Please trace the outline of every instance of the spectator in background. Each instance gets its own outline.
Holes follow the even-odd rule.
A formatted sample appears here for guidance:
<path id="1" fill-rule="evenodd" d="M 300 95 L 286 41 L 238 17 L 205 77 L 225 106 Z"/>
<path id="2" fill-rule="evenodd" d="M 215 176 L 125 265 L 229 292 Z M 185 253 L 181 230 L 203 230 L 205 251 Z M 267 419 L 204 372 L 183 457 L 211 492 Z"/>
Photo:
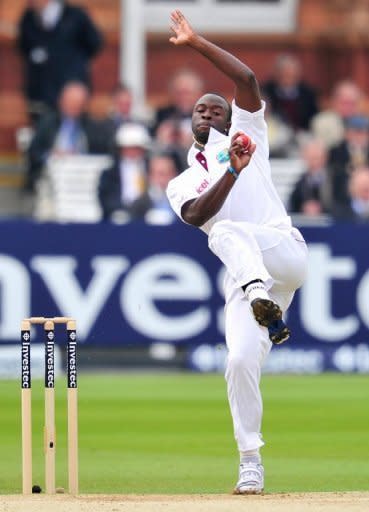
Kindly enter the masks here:
<path id="1" fill-rule="evenodd" d="M 333 214 L 336 220 L 341 220 L 361 222 L 369 222 L 369 167 L 358 167 L 352 171 L 348 181 L 348 190 L 349 200 L 346 205 L 336 204 L 333 209 Z"/>
<path id="2" fill-rule="evenodd" d="M 301 65 L 298 59 L 291 55 L 280 55 L 276 61 L 273 78 L 264 84 L 262 88 L 266 95 L 270 100 L 273 113 L 278 116 L 287 124 L 296 131 L 302 130 L 308 131 L 311 119 L 317 112 L 317 104 L 315 91 L 301 79 Z"/>
<path id="3" fill-rule="evenodd" d="M 192 136 L 190 142 L 187 138 L 181 131 L 179 123 L 174 119 L 168 119 L 161 122 L 157 129 L 155 139 L 155 145 L 159 151 L 163 151 L 170 154 L 175 161 L 178 170 L 183 169 L 187 167 L 187 155 L 188 149 L 192 144 Z"/>
<path id="4" fill-rule="evenodd" d="M 116 86 L 112 92 L 112 97 L 111 108 L 108 116 L 114 124 L 117 129 L 124 123 L 129 122 L 134 122 L 132 111 L 133 100 L 132 93 L 128 86 L 122 83 L 121 83 Z"/>
<path id="5" fill-rule="evenodd" d="M 304 144 L 301 151 L 301 155 L 304 163 L 305 171 L 296 184 L 289 199 L 289 212 L 296 213 L 312 216 L 321 215 L 329 210 L 328 206 L 327 169 L 327 152 L 323 143 L 319 140 L 315 139 L 311 139 Z"/>
<path id="6" fill-rule="evenodd" d="M 204 87 L 204 83 L 200 75 L 195 71 L 188 69 L 181 69 L 173 76 L 169 83 L 169 104 L 158 109 L 155 116 L 154 125 L 154 134 L 156 132 L 160 123 L 168 119 L 172 119 L 178 122 L 178 127 L 183 131 L 192 134 L 191 125 L 191 119 L 193 107 L 199 96 L 203 93 Z"/>
<path id="7" fill-rule="evenodd" d="M 102 37 L 88 15 L 82 8 L 70 5 L 62 0 L 28 0 L 28 6 L 19 23 L 18 47 L 24 59 L 25 77 L 25 92 L 28 103 L 28 108 L 31 119 L 36 122 L 45 111 L 57 108 L 57 99 L 62 89 L 67 82 L 78 81 L 90 87 L 89 65 L 91 58 L 95 56 L 102 47 Z"/>
<path id="8" fill-rule="evenodd" d="M 362 116 L 356 116 L 346 119 L 344 140 L 339 144 L 330 150 L 328 162 L 331 193 L 336 205 L 347 206 L 349 202 L 348 187 L 349 176 L 354 168 L 369 165 L 369 118 Z"/>
<path id="9" fill-rule="evenodd" d="M 119 83 L 113 90 L 111 96 L 111 103 L 109 111 L 106 118 L 103 121 L 106 126 L 107 131 L 110 133 L 111 147 L 110 153 L 113 153 L 116 146 L 115 140 L 117 131 L 124 123 L 140 123 L 144 125 L 146 124 L 135 116 L 134 116 L 132 111 L 133 103 L 133 98 L 131 89 L 123 83 Z"/>
<path id="10" fill-rule="evenodd" d="M 177 220 L 177 218 L 169 203 L 166 192 L 169 181 L 177 175 L 176 163 L 170 154 L 162 153 L 155 153 L 149 158 L 148 175 L 148 179 L 146 191 L 137 199 L 131 204 L 130 212 L 133 219 L 142 219 L 151 224 L 169 224 Z"/>
<path id="11" fill-rule="evenodd" d="M 294 130 L 284 122 L 280 117 L 272 111 L 272 106 L 269 98 L 264 96 L 264 100 L 266 105 L 265 114 L 265 120 L 267 124 L 269 147 L 269 154 L 271 158 L 287 158 L 296 153 L 297 145 Z"/>
<path id="12" fill-rule="evenodd" d="M 345 121 L 349 118 L 359 114 L 362 98 L 362 93 L 356 84 L 351 81 L 347 80 L 338 83 L 335 87 L 332 94 L 330 108 L 319 113 L 314 116 L 311 122 L 311 129 L 315 137 L 320 139 L 329 149 L 342 142 L 345 130 L 344 125 Z"/>
<path id="13" fill-rule="evenodd" d="M 102 128 L 100 124 L 90 118 L 87 112 L 89 97 L 89 91 L 83 83 L 71 82 L 65 85 L 61 93 L 58 104 L 58 111 L 46 114 L 40 121 L 38 125 L 27 154 L 27 168 L 26 189 L 32 191 L 49 157 L 54 155 L 91 154 L 103 154 L 108 152 L 109 146 L 108 134 Z"/>
<path id="14" fill-rule="evenodd" d="M 132 204 L 137 198 L 143 194 L 146 188 L 148 157 L 148 150 L 151 143 L 151 139 L 147 129 L 143 125 L 135 123 L 125 123 L 118 130 L 116 134 L 117 157 L 113 166 L 103 172 L 101 176 L 98 191 L 98 195 L 103 214 L 103 220 L 113 220 L 119 222 L 124 222 L 130 220 L 130 208 Z"/>

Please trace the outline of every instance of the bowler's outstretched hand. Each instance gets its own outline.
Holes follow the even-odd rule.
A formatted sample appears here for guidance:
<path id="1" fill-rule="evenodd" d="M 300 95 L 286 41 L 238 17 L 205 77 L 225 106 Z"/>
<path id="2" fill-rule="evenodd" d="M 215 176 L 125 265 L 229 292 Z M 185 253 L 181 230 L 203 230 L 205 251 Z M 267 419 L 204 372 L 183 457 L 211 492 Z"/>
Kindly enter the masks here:
<path id="1" fill-rule="evenodd" d="M 171 13 L 171 20 L 172 24 L 170 28 L 174 34 L 169 40 L 172 43 L 176 45 L 184 45 L 189 44 L 195 33 L 191 26 L 180 10 L 176 10 Z"/>

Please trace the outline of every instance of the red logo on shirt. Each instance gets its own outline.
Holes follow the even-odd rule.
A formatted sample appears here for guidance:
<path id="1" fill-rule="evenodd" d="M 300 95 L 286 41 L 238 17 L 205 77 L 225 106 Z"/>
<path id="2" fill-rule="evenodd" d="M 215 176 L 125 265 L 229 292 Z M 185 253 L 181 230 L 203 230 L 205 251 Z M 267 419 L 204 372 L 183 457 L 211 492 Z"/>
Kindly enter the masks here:
<path id="1" fill-rule="evenodd" d="M 207 179 L 203 179 L 205 180 L 200 184 L 200 186 L 196 188 L 197 193 L 199 193 L 199 194 L 203 191 L 208 187 L 209 183 Z"/>

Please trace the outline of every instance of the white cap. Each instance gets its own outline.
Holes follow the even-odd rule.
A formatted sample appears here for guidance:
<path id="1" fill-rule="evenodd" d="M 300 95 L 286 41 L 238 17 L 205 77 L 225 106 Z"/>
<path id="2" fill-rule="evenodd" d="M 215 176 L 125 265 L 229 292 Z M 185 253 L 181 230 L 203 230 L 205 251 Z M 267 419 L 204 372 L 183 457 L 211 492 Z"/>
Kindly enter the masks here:
<path id="1" fill-rule="evenodd" d="M 151 138 L 147 129 L 141 124 L 136 124 L 128 123 L 123 125 L 117 130 L 116 137 L 116 144 L 121 147 L 140 147 L 147 148 L 151 142 Z"/>

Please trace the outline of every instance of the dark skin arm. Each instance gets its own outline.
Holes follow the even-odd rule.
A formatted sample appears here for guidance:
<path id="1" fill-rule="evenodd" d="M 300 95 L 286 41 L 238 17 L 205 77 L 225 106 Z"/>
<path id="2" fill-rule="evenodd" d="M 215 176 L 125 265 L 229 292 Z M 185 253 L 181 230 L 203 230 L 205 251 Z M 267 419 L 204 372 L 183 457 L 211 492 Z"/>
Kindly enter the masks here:
<path id="1" fill-rule="evenodd" d="M 215 215 L 216 215 L 223 205 L 230 191 L 237 181 L 233 175 L 227 170 L 222 177 L 215 183 L 215 185 L 195 199 L 186 202 L 182 207 L 181 214 L 183 219 L 188 223 L 198 227 L 203 225 Z M 242 132 L 236 132 L 232 138 L 231 142 L 231 146 L 229 150 L 230 156 L 230 164 L 235 171 L 239 174 L 247 167 L 256 148 L 256 144 L 252 144 L 248 151 L 244 150 L 242 145 L 237 138 Z"/>
<path id="2" fill-rule="evenodd" d="M 210 42 L 196 33 L 180 11 L 176 10 L 171 15 L 172 24 L 171 29 L 174 34 L 169 41 L 176 45 L 188 45 L 206 58 L 216 67 L 233 81 L 235 85 L 235 101 L 239 107 L 250 112 L 255 112 L 261 108 L 261 99 L 258 84 L 254 74 L 251 69 L 234 56 Z M 230 191 L 235 184 L 236 180 L 232 174 L 226 171 L 222 178 L 210 189 L 197 198 L 189 201 L 183 205 L 181 213 L 183 219 L 190 224 L 197 226 L 201 226 L 215 215 L 221 208 Z M 238 174 L 247 166 L 256 148 L 254 143 L 246 153 L 242 146 L 236 139 L 240 133 L 238 132 L 232 138 L 230 150 L 230 164 Z"/>
<path id="3" fill-rule="evenodd" d="M 255 112 L 261 108 L 261 98 L 258 83 L 252 70 L 233 55 L 217 46 L 195 32 L 184 16 L 179 10 L 175 10 L 171 15 L 172 24 L 171 29 L 174 34 L 169 41 L 176 45 L 188 45 L 206 58 L 216 67 L 233 81 L 235 85 L 235 99 L 237 106 L 250 112 Z"/>

